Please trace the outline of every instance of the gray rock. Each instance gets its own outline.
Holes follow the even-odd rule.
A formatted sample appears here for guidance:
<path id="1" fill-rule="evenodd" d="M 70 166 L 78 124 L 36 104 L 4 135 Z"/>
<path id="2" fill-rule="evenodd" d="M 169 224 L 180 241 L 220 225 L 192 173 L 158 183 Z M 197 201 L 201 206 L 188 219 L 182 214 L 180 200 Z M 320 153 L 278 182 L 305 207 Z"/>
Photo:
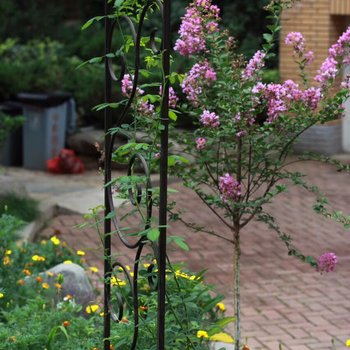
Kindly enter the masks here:
<path id="1" fill-rule="evenodd" d="M 62 263 L 57 265 L 43 273 L 43 275 L 47 276 L 47 283 L 54 287 L 54 285 L 56 282 L 56 278 L 58 274 L 62 274 L 64 277 L 64 281 L 62 285 L 61 296 L 71 295 L 75 299 L 76 303 L 84 306 L 84 307 L 93 302 L 95 302 L 96 298 L 93 288 L 83 268 L 76 264 L 66 264 Z M 50 272 L 54 274 L 52 277 L 48 276 L 46 272 Z"/>

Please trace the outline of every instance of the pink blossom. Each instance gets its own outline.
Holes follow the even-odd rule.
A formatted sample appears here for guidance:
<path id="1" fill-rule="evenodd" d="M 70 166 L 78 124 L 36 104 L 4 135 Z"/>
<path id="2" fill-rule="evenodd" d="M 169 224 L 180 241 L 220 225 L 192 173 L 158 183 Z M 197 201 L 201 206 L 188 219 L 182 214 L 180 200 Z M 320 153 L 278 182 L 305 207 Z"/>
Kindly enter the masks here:
<path id="1" fill-rule="evenodd" d="M 313 62 L 315 57 L 314 56 L 314 52 L 312 51 L 308 51 L 304 56 L 305 60 L 305 64 L 308 65 L 309 65 Z"/>
<path id="2" fill-rule="evenodd" d="M 159 159 L 161 156 L 160 152 L 156 152 L 158 153 L 155 153 L 154 157 L 156 158 L 154 159 Z"/>
<path id="3" fill-rule="evenodd" d="M 288 45 L 292 45 L 293 47 L 294 53 L 299 55 L 303 53 L 305 49 L 305 40 L 303 36 L 300 32 L 291 32 L 286 36 L 285 41 L 285 43 Z"/>
<path id="4" fill-rule="evenodd" d="M 218 127 L 220 125 L 219 118 L 214 112 L 210 113 L 208 110 L 204 110 L 204 111 L 201 116 L 200 120 L 203 126 L 210 126 L 214 128 Z"/>
<path id="5" fill-rule="evenodd" d="M 325 253 L 319 257 L 318 262 L 318 271 L 322 273 L 323 272 L 333 272 L 338 262 L 338 258 L 337 257 L 334 253 L 330 252 L 327 252 Z"/>
<path id="6" fill-rule="evenodd" d="M 307 105 L 309 107 L 313 110 L 315 110 L 317 108 L 318 104 L 322 97 L 321 89 L 319 88 L 312 87 L 304 91 L 303 98 L 303 99 Z"/>
<path id="7" fill-rule="evenodd" d="M 241 138 L 247 135 L 247 131 L 243 130 L 242 130 L 238 132 L 237 131 L 236 136 L 237 138 Z"/>
<path id="8" fill-rule="evenodd" d="M 152 116 L 154 113 L 155 106 L 148 101 L 142 101 L 142 102 L 138 104 L 137 109 L 140 115 L 148 116 Z"/>
<path id="9" fill-rule="evenodd" d="M 125 74 L 122 80 L 122 94 L 127 97 L 130 97 L 133 89 L 133 80 L 132 82 L 133 76 L 129 74 Z M 144 93 L 145 92 L 141 89 L 137 87 L 136 89 L 136 93 L 140 94 L 138 95 L 143 95 Z"/>
<path id="10" fill-rule="evenodd" d="M 338 68 L 337 67 L 338 63 L 334 57 L 332 57 L 328 56 L 322 64 L 320 69 L 316 72 L 319 74 L 315 76 L 314 80 L 324 85 L 328 80 L 335 79 L 336 76 L 338 72 Z"/>
<path id="11" fill-rule="evenodd" d="M 242 78 L 246 80 L 252 78 L 255 73 L 263 68 L 265 63 L 264 59 L 266 55 L 263 51 L 257 51 L 252 58 L 251 58 L 242 74 Z"/>
<path id="12" fill-rule="evenodd" d="M 218 31 L 219 9 L 216 5 L 211 5 L 211 0 L 197 0 L 187 7 L 186 12 L 182 20 L 179 31 L 179 38 L 175 44 L 174 50 L 178 51 L 181 55 L 186 56 L 202 53 L 206 51 L 205 35 L 207 30 L 210 33 Z"/>
<path id="13" fill-rule="evenodd" d="M 212 68 L 207 60 L 202 61 L 204 62 L 197 63 L 192 67 L 190 71 L 185 77 L 181 85 L 181 87 L 187 98 L 196 108 L 198 105 L 198 99 L 199 95 L 203 92 L 203 88 L 207 86 L 207 87 L 211 85 L 212 81 L 216 81 L 216 74 L 213 68 Z"/>
<path id="14" fill-rule="evenodd" d="M 224 202 L 225 200 L 225 202 L 229 200 L 238 201 L 241 195 L 241 184 L 230 175 L 230 174 L 227 173 L 223 176 L 219 177 L 219 189 L 221 193 L 221 197 Z"/>
<path id="15" fill-rule="evenodd" d="M 179 31 L 180 38 L 176 41 L 175 45 L 174 50 L 179 52 L 182 56 L 187 56 L 205 51 L 206 50 L 205 39 L 205 35 L 203 29 L 203 20 L 200 13 L 197 9 L 193 7 L 189 7 L 186 12 L 182 20 Z"/>
<path id="16" fill-rule="evenodd" d="M 217 22 L 212 21 L 208 23 L 207 23 L 205 27 L 210 34 L 218 31 L 219 30 L 219 26 Z"/>
<path id="17" fill-rule="evenodd" d="M 173 88 L 170 85 L 169 90 L 169 107 L 172 108 L 176 108 L 177 103 L 179 100 L 179 99 L 176 94 Z M 160 86 L 159 93 L 160 96 L 162 96 L 162 86 Z"/>
<path id="18" fill-rule="evenodd" d="M 207 140 L 204 138 L 200 137 L 196 139 L 196 146 L 197 150 L 201 150 L 205 148 Z"/>

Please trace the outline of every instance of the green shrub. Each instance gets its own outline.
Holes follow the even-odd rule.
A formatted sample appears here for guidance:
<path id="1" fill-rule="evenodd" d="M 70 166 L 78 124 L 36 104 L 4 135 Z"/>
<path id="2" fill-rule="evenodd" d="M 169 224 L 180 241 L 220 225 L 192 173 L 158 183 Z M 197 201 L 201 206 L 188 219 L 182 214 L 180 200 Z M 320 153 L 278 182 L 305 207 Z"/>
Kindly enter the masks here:
<path id="1" fill-rule="evenodd" d="M 2 83 L 0 87 L 0 99 L 7 99 L 17 93 L 25 91 L 30 92 L 48 92 L 60 90 L 64 90 L 73 93 L 75 97 L 80 115 L 91 114 L 91 108 L 103 101 L 103 85 L 104 73 L 102 64 L 87 65 L 78 70 L 77 68 L 83 61 L 76 56 L 68 57 L 65 47 L 61 43 L 49 39 L 29 41 L 27 44 L 20 44 L 14 39 L 7 39 L 4 43 L 0 44 L 0 80 Z"/>
<path id="2" fill-rule="evenodd" d="M 25 119 L 21 116 L 8 116 L 3 113 L 0 110 L 0 151 L 3 146 L 9 133 L 15 130 L 21 125 L 22 125 Z"/>

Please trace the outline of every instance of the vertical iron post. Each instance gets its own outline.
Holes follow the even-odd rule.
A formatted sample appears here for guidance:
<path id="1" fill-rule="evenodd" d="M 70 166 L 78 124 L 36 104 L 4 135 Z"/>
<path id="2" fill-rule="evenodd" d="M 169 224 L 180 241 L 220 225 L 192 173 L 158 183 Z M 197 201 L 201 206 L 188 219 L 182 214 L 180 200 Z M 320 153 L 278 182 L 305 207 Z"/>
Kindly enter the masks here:
<path id="1" fill-rule="evenodd" d="M 104 342 L 104 350 L 110 350 L 110 331 L 111 319 L 109 307 L 109 301 L 111 293 L 110 278 L 112 272 L 111 259 L 111 219 L 105 219 L 104 222 L 104 280 L 104 332 L 103 336 Z M 111 137 L 108 132 L 112 125 L 111 114 L 109 108 L 104 108 L 104 130 L 105 134 L 104 155 L 104 183 L 106 184 L 110 182 L 111 178 L 111 158 L 110 149 Z M 105 54 L 109 53 L 111 48 L 110 49 L 111 21 L 107 16 L 108 14 L 108 0 L 105 0 Z M 111 103 L 111 78 L 107 60 L 105 57 L 105 103 Z M 104 192 L 105 218 L 110 211 L 111 211 L 107 187 L 105 187 Z"/>
<path id="2" fill-rule="evenodd" d="M 169 86 L 171 38 L 170 27 L 171 0 L 164 0 L 163 6 L 163 37 L 162 58 L 163 70 L 164 74 L 163 81 L 163 97 L 161 109 L 161 121 L 163 128 L 161 132 L 161 148 L 160 171 L 160 191 L 159 224 L 160 228 L 159 247 L 159 257 L 158 266 L 159 272 L 158 281 L 158 312 L 157 345 L 158 350 L 165 350 L 165 308 L 166 286 L 165 278 L 166 262 L 166 237 L 167 231 L 166 227 L 167 223 L 167 188 L 168 166 L 168 145 L 169 103 Z"/>

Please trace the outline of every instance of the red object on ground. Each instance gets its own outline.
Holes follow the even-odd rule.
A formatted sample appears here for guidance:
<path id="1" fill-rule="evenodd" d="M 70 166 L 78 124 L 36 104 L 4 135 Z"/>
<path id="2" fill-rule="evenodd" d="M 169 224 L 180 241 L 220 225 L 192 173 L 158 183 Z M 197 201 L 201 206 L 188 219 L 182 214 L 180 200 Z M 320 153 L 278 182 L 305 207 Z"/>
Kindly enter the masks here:
<path id="1" fill-rule="evenodd" d="M 62 149 L 59 154 L 59 155 L 47 161 L 47 167 L 48 171 L 53 173 L 60 174 L 78 174 L 83 172 L 85 168 L 83 163 L 80 158 L 76 156 L 74 151 L 69 149 Z"/>

